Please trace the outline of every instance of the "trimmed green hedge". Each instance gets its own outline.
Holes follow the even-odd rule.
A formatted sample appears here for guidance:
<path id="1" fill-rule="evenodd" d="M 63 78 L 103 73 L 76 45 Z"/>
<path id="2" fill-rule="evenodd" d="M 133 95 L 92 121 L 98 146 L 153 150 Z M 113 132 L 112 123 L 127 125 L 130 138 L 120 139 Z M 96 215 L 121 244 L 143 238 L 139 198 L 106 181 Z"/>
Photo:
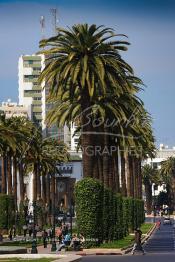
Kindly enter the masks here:
<path id="1" fill-rule="evenodd" d="M 15 219 L 15 205 L 13 196 L 4 194 L 0 194 L 0 229 L 8 229 L 14 225 Z"/>
<path id="2" fill-rule="evenodd" d="M 106 188 L 97 180 L 90 178 L 85 178 L 76 184 L 75 191 L 75 199 L 76 207 L 77 223 L 78 231 L 84 235 L 86 240 L 86 247 L 96 246 L 101 243 L 115 240 L 120 239 L 127 235 L 128 235 L 129 231 L 133 231 L 135 227 L 140 227 L 144 220 L 144 204 L 142 200 L 129 198 L 125 198 L 118 194 L 114 194 L 111 190 Z"/>
<path id="3" fill-rule="evenodd" d="M 98 181 L 91 179 L 84 179 L 79 183 L 77 183 L 75 191 L 76 197 L 76 201 L 78 204 L 76 205 L 77 223 L 79 233 L 81 233 L 85 236 L 86 240 L 86 243 L 87 247 L 93 245 L 95 246 L 102 242 L 103 237 L 103 234 L 101 225 L 103 222 L 103 207 L 101 203 L 103 195 L 103 190 L 101 185 Z"/>

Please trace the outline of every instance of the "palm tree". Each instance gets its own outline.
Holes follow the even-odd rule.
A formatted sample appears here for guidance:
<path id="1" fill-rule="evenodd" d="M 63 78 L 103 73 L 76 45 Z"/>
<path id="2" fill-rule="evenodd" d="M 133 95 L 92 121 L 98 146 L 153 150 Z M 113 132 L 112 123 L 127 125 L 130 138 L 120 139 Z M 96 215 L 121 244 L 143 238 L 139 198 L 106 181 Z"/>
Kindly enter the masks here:
<path id="1" fill-rule="evenodd" d="M 13 135 L 13 130 L 11 129 L 5 116 L 5 114 L 1 113 L 0 116 L 0 149 L 2 165 L 2 170 L 1 168 L 2 174 L 2 193 L 6 193 L 7 191 L 7 186 L 8 184 L 8 194 L 11 194 L 12 192 L 12 186 L 11 167 L 11 151 L 16 149 L 16 138 L 14 133 Z M 7 184 L 6 172 L 7 170 L 8 172 L 8 182 Z M 8 162 L 8 169 L 6 169 L 6 165 Z"/>
<path id="2" fill-rule="evenodd" d="M 83 172 L 84 176 L 92 176 L 93 172 L 93 157 L 87 152 L 89 147 L 93 146 L 95 138 L 92 136 L 93 128 L 92 123 L 95 107 L 100 114 L 109 111 L 113 111 L 114 109 L 106 103 L 105 106 L 106 110 L 103 110 L 104 104 L 102 100 L 106 98 L 110 94 L 110 98 L 113 95 L 118 98 L 123 92 L 135 92 L 137 88 L 130 84 L 129 77 L 132 78 L 133 72 L 132 68 L 120 57 L 119 50 L 126 50 L 129 43 L 125 41 L 110 41 L 114 37 L 114 33 L 112 29 L 94 25 L 89 26 L 86 24 L 82 25 L 75 25 L 70 30 L 59 29 L 58 35 L 49 39 L 40 41 L 40 47 L 51 46 L 51 48 L 40 52 L 46 55 L 46 66 L 41 75 L 40 81 L 43 80 L 50 85 L 50 98 L 53 99 L 53 105 L 55 112 L 50 119 L 50 123 L 57 119 L 60 125 L 65 123 L 69 124 L 75 121 L 78 115 L 81 127 L 81 144 L 83 155 Z M 103 178 L 106 185 L 108 184 L 108 159 L 104 154 L 103 161 Z M 118 112 L 116 107 L 114 112 Z M 117 38 L 119 35 L 115 35 Z"/>

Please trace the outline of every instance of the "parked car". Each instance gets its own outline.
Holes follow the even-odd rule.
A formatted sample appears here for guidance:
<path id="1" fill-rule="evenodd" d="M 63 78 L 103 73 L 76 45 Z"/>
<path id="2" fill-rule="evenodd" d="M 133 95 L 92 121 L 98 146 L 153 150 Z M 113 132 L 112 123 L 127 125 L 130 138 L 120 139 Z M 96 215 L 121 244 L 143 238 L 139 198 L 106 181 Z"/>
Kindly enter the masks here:
<path id="1" fill-rule="evenodd" d="M 163 224 L 166 225 L 171 225 L 172 223 L 170 217 L 164 217 L 164 219 Z"/>

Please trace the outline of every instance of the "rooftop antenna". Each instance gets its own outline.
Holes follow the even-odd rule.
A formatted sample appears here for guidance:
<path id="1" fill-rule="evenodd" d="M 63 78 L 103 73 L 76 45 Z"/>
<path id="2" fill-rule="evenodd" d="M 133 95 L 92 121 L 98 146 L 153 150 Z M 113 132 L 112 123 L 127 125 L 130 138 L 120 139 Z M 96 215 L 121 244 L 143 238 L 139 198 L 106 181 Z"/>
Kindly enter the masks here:
<path id="1" fill-rule="evenodd" d="M 41 32 L 42 36 L 41 35 L 42 39 L 45 39 L 45 17 L 43 16 L 40 17 L 40 18 Z"/>
<path id="2" fill-rule="evenodd" d="M 58 23 L 57 16 L 57 9 L 55 8 L 51 8 L 50 11 L 52 15 L 52 21 L 53 31 L 53 35 L 56 35 L 57 33 L 57 21 Z"/>

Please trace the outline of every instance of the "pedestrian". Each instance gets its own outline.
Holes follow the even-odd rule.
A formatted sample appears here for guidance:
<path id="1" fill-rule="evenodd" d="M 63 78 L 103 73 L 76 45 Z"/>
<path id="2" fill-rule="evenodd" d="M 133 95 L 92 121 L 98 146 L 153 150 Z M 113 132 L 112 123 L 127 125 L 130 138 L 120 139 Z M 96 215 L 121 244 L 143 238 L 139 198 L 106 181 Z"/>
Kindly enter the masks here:
<path id="1" fill-rule="evenodd" d="M 23 225 L 23 230 L 24 238 L 26 238 L 27 230 L 27 225 Z"/>
<path id="2" fill-rule="evenodd" d="M 160 230 L 161 222 L 161 220 L 159 220 L 156 222 L 156 226 L 158 230 Z"/>
<path id="3" fill-rule="evenodd" d="M 0 242 L 3 242 L 3 235 L 4 234 L 0 233 Z"/>
<path id="4" fill-rule="evenodd" d="M 44 230 L 43 233 L 43 244 L 44 248 L 47 248 L 47 244 L 48 234 L 46 230 Z"/>
<path id="5" fill-rule="evenodd" d="M 9 238 L 11 242 L 12 239 L 12 228 L 10 228 L 9 233 Z"/>
<path id="6" fill-rule="evenodd" d="M 16 227 L 17 226 L 13 225 L 13 236 L 15 239 L 16 235 Z"/>
<path id="7" fill-rule="evenodd" d="M 30 224 L 28 225 L 29 237 L 31 237 L 32 233 L 32 225 Z"/>
<path id="8" fill-rule="evenodd" d="M 135 242 L 133 248 L 131 252 L 131 253 L 133 256 L 136 250 L 138 251 L 141 251 L 144 256 L 145 252 L 142 246 L 141 241 L 142 231 L 138 228 L 136 229 L 135 230 Z"/>
<path id="9" fill-rule="evenodd" d="M 50 243 L 52 243 L 52 239 L 53 235 L 52 229 L 49 230 L 49 236 L 48 234 L 50 241 Z"/>

